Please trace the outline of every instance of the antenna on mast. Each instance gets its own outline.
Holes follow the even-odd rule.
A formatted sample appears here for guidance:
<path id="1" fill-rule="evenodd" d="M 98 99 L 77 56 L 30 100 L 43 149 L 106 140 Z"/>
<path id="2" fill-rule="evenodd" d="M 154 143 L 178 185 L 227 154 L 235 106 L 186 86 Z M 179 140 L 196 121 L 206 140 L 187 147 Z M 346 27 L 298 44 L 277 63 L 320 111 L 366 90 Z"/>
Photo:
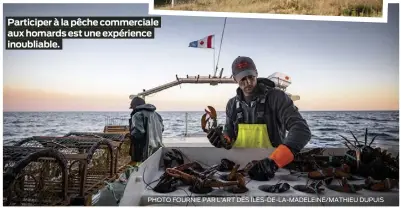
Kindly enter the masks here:
<path id="1" fill-rule="evenodd" d="M 226 23 L 227 17 L 225 17 L 224 23 L 223 27 L 221 40 L 219 48 L 219 52 L 217 60 L 216 66 L 214 70 L 214 74 L 213 77 L 216 77 L 217 72 L 218 68 L 218 64 L 220 56 L 221 49 L 223 40 L 224 34 Z M 220 78 L 221 76 L 223 74 L 220 74 Z"/>
<path id="2" fill-rule="evenodd" d="M 224 68 L 222 68 L 220 72 L 220 74 L 219 78 L 222 78 L 222 76 Z"/>

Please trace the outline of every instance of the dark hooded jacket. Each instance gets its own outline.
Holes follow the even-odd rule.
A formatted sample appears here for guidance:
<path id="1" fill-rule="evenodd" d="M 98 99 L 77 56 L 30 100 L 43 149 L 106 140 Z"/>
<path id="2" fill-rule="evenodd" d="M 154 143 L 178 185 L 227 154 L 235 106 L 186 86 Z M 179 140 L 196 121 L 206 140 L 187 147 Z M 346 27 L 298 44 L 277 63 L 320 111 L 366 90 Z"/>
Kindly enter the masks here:
<path id="1" fill-rule="evenodd" d="M 242 90 L 237 87 L 237 95 L 229 100 L 226 107 L 226 122 L 224 132 L 226 134 L 231 138 L 236 139 L 236 134 L 234 124 L 237 118 L 236 103 L 237 99 L 240 103 L 240 110 L 242 108 L 243 122 L 249 124 L 253 124 L 257 123 L 256 108 L 258 98 L 262 98 L 265 97 L 265 103 L 263 105 L 268 112 L 263 114 L 264 123 L 267 125 L 268 133 L 271 143 L 275 147 L 281 144 L 285 144 L 287 146 L 295 153 L 304 148 L 311 138 L 311 132 L 306 121 L 301 115 L 291 99 L 284 91 L 273 87 L 276 85 L 271 80 L 264 78 L 258 78 L 255 90 L 255 98 L 249 105 L 245 102 Z M 289 133 L 286 135 L 286 130 Z"/>
<path id="2" fill-rule="evenodd" d="M 161 116 L 156 112 L 156 107 L 151 104 L 144 104 L 136 107 L 131 114 L 130 131 L 133 142 L 134 150 L 134 161 L 143 161 L 156 151 L 158 148 L 163 146 L 162 141 L 162 134 L 164 130 L 163 120 Z"/>

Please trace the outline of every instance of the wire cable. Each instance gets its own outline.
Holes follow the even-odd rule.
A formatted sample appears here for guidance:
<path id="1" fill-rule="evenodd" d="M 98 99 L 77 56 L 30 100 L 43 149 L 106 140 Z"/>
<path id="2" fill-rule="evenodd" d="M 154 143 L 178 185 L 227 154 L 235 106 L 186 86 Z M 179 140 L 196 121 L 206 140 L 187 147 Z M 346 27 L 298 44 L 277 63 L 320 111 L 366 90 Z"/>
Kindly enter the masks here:
<path id="1" fill-rule="evenodd" d="M 224 34 L 226 23 L 227 17 L 225 17 L 224 23 L 223 27 L 221 40 L 220 42 L 219 51 L 216 64 L 216 70 L 217 72 L 219 60 L 221 51 L 222 43 L 224 38 Z"/>

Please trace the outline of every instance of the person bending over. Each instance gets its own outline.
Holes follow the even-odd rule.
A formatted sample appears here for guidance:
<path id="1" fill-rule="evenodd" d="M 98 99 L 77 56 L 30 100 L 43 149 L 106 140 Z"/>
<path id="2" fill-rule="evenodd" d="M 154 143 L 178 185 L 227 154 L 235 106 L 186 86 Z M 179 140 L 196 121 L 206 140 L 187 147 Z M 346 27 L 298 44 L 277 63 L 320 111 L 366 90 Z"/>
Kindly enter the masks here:
<path id="1" fill-rule="evenodd" d="M 232 68 L 233 77 L 238 84 L 237 93 L 234 97 L 229 100 L 226 106 L 226 123 L 224 127 L 219 127 L 210 131 L 207 136 L 211 144 L 218 148 L 223 148 L 227 149 L 236 148 L 276 148 L 270 156 L 257 162 L 249 171 L 249 175 L 264 175 L 269 178 L 273 177 L 278 168 L 282 168 L 294 160 L 294 154 L 301 151 L 311 139 L 311 132 L 306 121 L 301 115 L 291 99 L 284 91 L 275 88 L 275 83 L 266 78 L 258 78 L 258 73 L 253 60 L 250 57 L 240 56 L 233 61 Z"/>

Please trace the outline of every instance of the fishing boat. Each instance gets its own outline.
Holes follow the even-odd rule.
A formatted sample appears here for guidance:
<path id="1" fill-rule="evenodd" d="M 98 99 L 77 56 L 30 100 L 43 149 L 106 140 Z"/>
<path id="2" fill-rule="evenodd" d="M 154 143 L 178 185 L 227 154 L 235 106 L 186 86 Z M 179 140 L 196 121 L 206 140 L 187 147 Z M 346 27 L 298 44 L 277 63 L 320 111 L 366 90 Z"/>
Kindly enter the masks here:
<path id="1" fill-rule="evenodd" d="M 208 142 L 206 135 L 188 136 L 185 132 L 183 137 L 164 141 L 164 146 L 144 161 L 141 165 L 134 167 L 128 165 L 130 158 L 128 154 L 129 144 L 129 131 L 126 119 L 108 119 L 103 131 L 97 132 L 72 132 L 60 137 L 31 137 L 20 141 L 16 144 L 3 147 L 4 157 L 4 169 L 3 180 L 5 184 L 3 191 L 4 195 L 3 201 L 4 205 L 79 205 L 112 206 L 181 205 L 226 205 L 271 205 L 299 205 L 299 199 L 283 198 L 278 197 L 294 196 L 317 197 L 303 201 L 303 205 L 342 205 L 353 202 L 349 205 L 367 205 L 372 202 L 378 205 L 398 205 L 399 192 L 396 188 L 379 194 L 374 191 L 362 189 L 354 193 L 342 193 L 337 190 L 325 188 L 323 193 L 306 193 L 296 189 L 308 183 L 306 175 L 294 175 L 285 169 L 280 169 L 274 178 L 268 181 L 247 181 L 246 187 L 248 191 L 241 193 L 235 193 L 223 188 L 211 188 L 208 193 L 192 193 L 187 185 L 168 193 L 159 193 L 153 190 L 155 183 L 150 183 L 160 177 L 165 171 L 163 160 L 165 153 L 173 150 L 181 152 L 185 164 L 195 160 L 205 168 L 218 164 L 224 159 L 231 161 L 244 168 L 249 161 L 260 159 L 271 153 L 274 149 L 235 149 L 227 150 L 215 148 Z M 179 78 L 175 81 L 149 90 L 145 90 L 135 96 L 143 97 L 183 83 L 208 83 L 212 85 L 234 83 L 232 78 L 221 77 L 221 72 L 219 77 L 212 76 L 206 77 L 199 76 Z M 283 73 L 275 73 L 267 77 L 274 82 L 278 88 L 284 91 L 291 83 L 291 78 Z M 289 189 L 281 193 L 266 193 L 263 187 L 275 185 L 279 183 L 286 184 Z M 347 148 L 326 149 L 325 155 L 345 155 Z M 300 96 L 285 92 L 295 101 L 299 100 Z M 342 196 L 349 201 L 339 203 L 336 197 Z M 353 184 L 362 184 L 363 180 L 354 180 Z M 222 176 L 228 172 L 217 172 L 216 176 Z M 266 195 L 279 198 L 267 198 Z"/>
<path id="2" fill-rule="evenodd" d="M 73 130 L 64 136 L 35 136 L 24 138 L 13 144 L 5 144 L 3 148 L 4 156 L 3 177 L 4 185 L 3 190 L 4 194 L 3 204 L 7 206 L 17 205 L 108 205 L 112 206 L 118 204 L 131 173 L 138 168 L 127 165 L 130 161 L 129 151 L 129 131 L 126 119 L 108 119 L 103 131 L 95 132 L 77 132 Z M 183 83 L 208 84 L 214 85 L 234 83 L 232 78 L 222 77 L 222 70 L 219 76 L 200 76 L 179 78 L 175 81 L 149 90 L 145 90 L 137 95 L 144 98 L 149 95 Z M 197 137 L 184 136 L 185 141 L 180 138 L 181 143 L 164 143 L 168 146 L 190 145 L 197 147 L 208 145 L 205 135 Z M 291 83 L 291 77 L 280 73 L 275 73 L 269 78 L 275 82 L 277 87 L 285 90 Z M 287 94 L 295 100 L 300 97 Z"/>
<path id="3" fill-rule="evenodd" d="M 308 206 L 312 205 L 335 206 L 342 205 L 364 206 L 374 204 L 378 206 L 399 206 L 398 175 L 396 185 L 392 185 L 387 191 L 370 190 L 366 178 L 354 176 L 352 181 L 347 178 L 338 179 L 340 185 L 332 183 L 328 184 L 321 183 L 314 192 L 302 190 L 306 187 L 314 187 L 310 181 L 310 174 L 304 172 L 296 174 L 284 168 L 278 170 L 274 178 L 267 181 L 246 180 L 246 191 L 240 192 L 235 192 L 221 184 L 201 193 L 193 190 L 193 186 L 186 184 L 172 190 L 155 191 L 155 186 L 160 185 L 162 177 L 166 176 L 166 170 L 165 157 L 166 153 L 180 153 L 181 164 L 188 164 L 195 161 L 205 169 L 216 167 L 224 160 L 231 161 L 241 167 L 246 167 L 250 161 L 266 158 L 275 149 L 254 149 L 250 148 L 226 150 L 213 147 L 208 141 L 205 135 L 198 137 L 188 137 L 169 140 L 172 142 L 164 142 L 164 146 L 151 156 L 138 167 L 137 171 L 131 174 L 125 188 L 123 196 L 119 202 L 119 206 L 152 206 L 156 205 L 177 206 L 183 205 L 190 206 L 234 206 L 243 205 L 247 206 L 286 205 L 301 205 Z M 234 83 L 226 79 L 204 77 L 203 79 L 196 77 L 179 80 L 168 85 L 172 86 L 182 83 L 200 82 L 205 83 Z M 278 88 L 284 91 L 291 83 L 290 77 L 282 73 L 275 73 L 267 77 L 274 82 Z M 332 158 L 349 154 L 350 149 L 344 148 L 328 148 L 322 153 L 320 157 Z M 225 182 L 221 176 L 228 175 L 230 171 L 215 171 L 213 179 L 217 179 L 220 183 Z M 159 91 L 159 88 L 154 88 L 149 92 L 145 91 L 139 96 L 144 96 Z M 299 100 L 300 96 L 287 93 L 295 101 Z M 277 184 L 287 188 L 280 191 Z M 355 143 L 355 149 L 362 148 Z M 399 153 L 389 151 L 393 156 Z M 398 172 L 398 155 L 397 157 L 397 174 Z M 307 148 L 303 151 L 314 151 Z M 166 85 L 160 88 L 167 89 Z M 379 181 L 375 185 L 380 186 Z M 367 135 L 365 141 L 365 147 L 367 140 Z M 182 172 L 183 176 L 187 172 Z"/>
<path id="4" fill-rule="evenodd" d="M 223 67 L 217 77 L 215 71 L 214 75 L 204 76 L 197 75 L 197 76 L 178 77 L 176 74 L 176 80 L 141 92 L 135 95 L 130 95 L 128 99 L 132 99 L 135 97 L 140 97 L 144 99 L 148 96 L 181 84 L 209 84 L 212 86 L 216 86 L 220 84 L 237 84 L 231 77 L 223 77 Z M 125 181 L 122 185 L 120 181 L 116 181 L 116 182 L 109 184 L 109 186 L 101 191 L 94 197 L 93 205 L 97 205 L 102 206 L 106 205 L 111 206 L 118 204 L 123 197 L 119 198 L 117 196 L 122 196 L 126 186 L 130 183 Z M 212 148 L 213 146 L 207 141 L 206 134 L 196 135 L 187 135 L 187 129 L 185 128 L 184 136 L 179 138 L 172 138 L 163 141 L 164 147 L 194 147 L 198 148 L 205 147 Z M 294 101 L 300 100 L 300 96 L 287 92 L 287 88 L 291 85 L 292 81 L 291 77 L 288 75 L 280 72 L 276 72 L 267 77 L 275 84 L 276 88 L 286 92 L 287 95 Z M 104 131 L 107 132 L 113 132 L 126 133 L 128 126 L 120 125 L 115 125 L 118 123 L 113 119 L 109 119 L 108 125 L 106 125 Z M 122 178 L 127 178 L 127 175 L 123 175 Z M 185 125 L 187 128 L 187 121 L 185 119 Z M 136 172 L 138 169 L 134 168 Z"/>

